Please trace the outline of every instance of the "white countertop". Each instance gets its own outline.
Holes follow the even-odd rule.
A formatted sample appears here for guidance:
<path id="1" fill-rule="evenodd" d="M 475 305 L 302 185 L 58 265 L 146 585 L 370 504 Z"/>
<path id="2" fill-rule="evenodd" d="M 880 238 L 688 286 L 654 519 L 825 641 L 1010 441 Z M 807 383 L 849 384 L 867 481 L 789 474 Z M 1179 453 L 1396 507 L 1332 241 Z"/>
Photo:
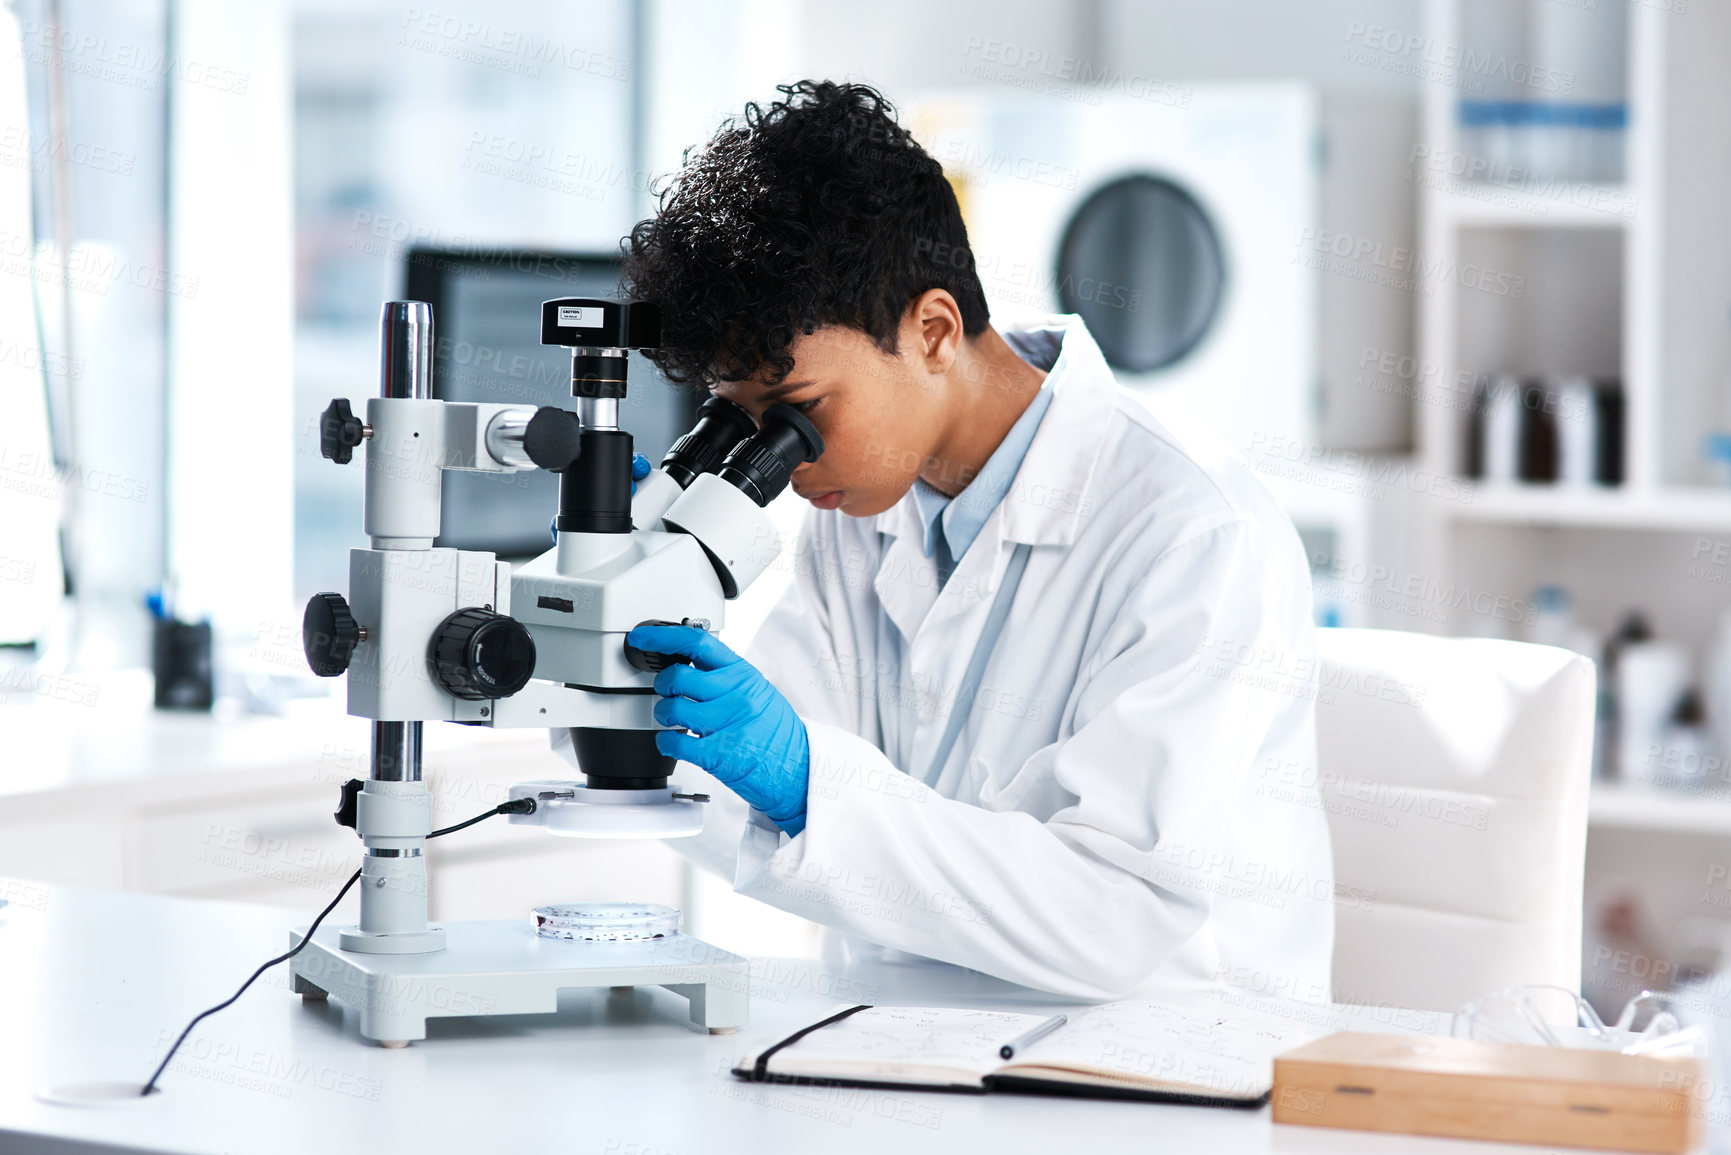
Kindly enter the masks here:
<path id="1" fill-rule="evenodd" d="M 72 1108 L 39 1101 L 39 1088 L 73 1082 L 144 1079 L 191 1014 L 227 996 L 258 962 L 283 949 L 293 916 L 264 907 L 0 882 L 0 993 L 0 1149 L 9 1155 L 113 1149 L 190 1152 L 577 1152 L 672 1155 L 738 1151 L 1055 1152 L 1082 1148 L 1126 1151 L 1355 1153 L 1400 1150 L 1446 1155 L 1487 1155 L 1536 1149 L 1272 1125 L 1267 1107 L 1245 1110 L 1110 1101 L 747 1084 L 727 1070 L 759 1037 L 779 1038 L 840 1002 L 1036 1007 L 1025 990 L 970 973 L 881 966 L 834 972 L 816 963 L 768 958 L 753 962 L 752 1025 L 737 1036 L 708 1036 L 687 1024 L 684 1000 L 667 991 L 567 992 L 558 1015 L 432 1020 L 427 1039 L 399 1052 L 364 1044 L 336 1004 L 306 1004 L 288 992 L 285 966 L 270 971 L 236 1005 L 201 1024 L 163 1079 L 163 1094 L 123 1107 Z M 1347 1007 L 1338 1020 L 1357 1029 L 1438 1029 L 1446 1017 Z"/>

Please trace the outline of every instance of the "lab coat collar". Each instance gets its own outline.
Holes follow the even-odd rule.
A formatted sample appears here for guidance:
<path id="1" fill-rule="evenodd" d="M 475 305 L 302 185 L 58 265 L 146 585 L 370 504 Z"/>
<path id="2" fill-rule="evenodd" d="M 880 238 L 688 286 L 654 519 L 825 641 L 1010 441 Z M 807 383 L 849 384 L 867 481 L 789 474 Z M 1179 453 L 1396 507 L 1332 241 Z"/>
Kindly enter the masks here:
<path id="1" fill-rule="evenodd" d="M 996 523 L 1000 540 L 1038 545 L 1070 545 L 1091 503 L 1087 491 L 1107 435 L 1117 387 L 1110 368 L 1079 316 L 1054 314 L 1025 327 L 1020 332 L 1058 334 L 1060 351 L 1041 388 L 1052 390 L 1052 399 L 1009 490 L 987 524 Z M 896 505 L 874 517 L 874 528 L 882 533 L 922 540 L 924 525 L 911 488 Z"/>

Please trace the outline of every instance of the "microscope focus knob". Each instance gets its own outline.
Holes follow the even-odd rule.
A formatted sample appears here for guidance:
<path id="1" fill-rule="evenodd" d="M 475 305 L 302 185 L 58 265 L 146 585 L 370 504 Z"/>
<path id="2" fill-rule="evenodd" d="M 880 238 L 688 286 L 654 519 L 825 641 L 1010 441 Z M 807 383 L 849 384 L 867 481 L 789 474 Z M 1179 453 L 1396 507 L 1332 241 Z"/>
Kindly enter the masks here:
<path id="1" fill-rule="evenodd" d="M 680 655 L 643 650 L 627 642 L 622 645 L 626 662 L 634 668 L 645 672 L 656 673 L 675 664 L 693 664 L 690 658 Z M 650 619 L 637 623 L 637 628 L 648 626 L 695 626 L 709 630 L 708 620 L 687 618 L 677 622 L 658 619 Z"/>
<path id="2" fill-rule="evenodd" d="M 348 400 L 340 398 L 332 401 L 322 413 L 320 425 L 320 447 L 322 456 L 341 464 L 348 464 L 352 459 L 353 451 L 367 435 L 367 430 L 360 418 L 353 416 Z"/>
<path id="3" fill-rule="evenodd" d="M 474 701 L 505 698 L 523 689 L 532 676 L 536 661 L 536 645 L 526 626 L 511 617 L 482 608 L 469 607 L 450 614 L 434 633 L 429 656 L 436 680 L 453 697 Z"/>
<path id="4" fill-rule="evenodd" d="M 303 647 L 309 666 L 318 677 L 333 677 L 343 674 L 348 668 L 355 646 L 366 638 L 366 630 L 357 623 L 341 593 L 323 592 L 310 599 L 303 617 Z"/>

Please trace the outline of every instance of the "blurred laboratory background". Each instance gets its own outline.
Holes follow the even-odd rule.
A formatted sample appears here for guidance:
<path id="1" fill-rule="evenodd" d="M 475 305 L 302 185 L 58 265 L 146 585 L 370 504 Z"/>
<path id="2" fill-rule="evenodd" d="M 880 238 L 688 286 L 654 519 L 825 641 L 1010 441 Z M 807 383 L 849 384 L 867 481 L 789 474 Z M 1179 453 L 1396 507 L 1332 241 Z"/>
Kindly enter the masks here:
<path id="1" fill-rule="evenodd" d="M 1317 622 L 1565 645 L 1598 662 L 1598 722 L 1585 877 L 1583 987 L 1614 1014 L 1634 980 L 1657 989 L 1731 964 L 1731 213 L 1731 6 L 1700 0 L 888 0 L 866 7 L 829 0 L 444 0 L 435 7 L 370 0 L 13 0 L 0 57 L 0 750 L 0 876 L 317 908 L 353 866 L 353 835 L 328 821 L 340 782 L 366 771 L 368 727 L 304 667 L 299 608 L 314 592 L 345 588 L 348 548 L 361 545 L 361 475 L 319 455 L 319 414 L 331 399 L 377 393 L 379 303 L 400 296 L 434 302 L 439 397 L 569 404 L 560 353 L 538 344 L 537 301 L 613 290 L 621 236 L 652 211 L 658 181 L 727 116 L 797 77 L 863 80 L 880 87 L 954 182 L 997 323 L 1054 311 L 1081 313 L 1126 384 L 1157 412 L 1212 425 L 1273 489 L 1298 525 L 1312 564 Z M 529 837 L 501 823 L 430 858 L 434 917 L 511 917 L 542 901 L 623 896 L 680 904 L 703 939 L 760 954 L 811 950 L 812 927 L 737 897 L 657 843 L 577 843 Z M 501 800 L 508 783 L 560 772 L 544 735 L 428 725 L 427 776 L 451 822 Z M 543 547 L 554 502 L 551 477 L 447 479 L 445 542 L 521 559 Z M 654 458 L 688 425 L 696 399 L 639 366 L 622 422 Z M 724 635 L 742 647 L 789 575 L 779 569 L 747 593 Z M 789 493 L 776 511 L 791 530 L 803 509 Z"/>

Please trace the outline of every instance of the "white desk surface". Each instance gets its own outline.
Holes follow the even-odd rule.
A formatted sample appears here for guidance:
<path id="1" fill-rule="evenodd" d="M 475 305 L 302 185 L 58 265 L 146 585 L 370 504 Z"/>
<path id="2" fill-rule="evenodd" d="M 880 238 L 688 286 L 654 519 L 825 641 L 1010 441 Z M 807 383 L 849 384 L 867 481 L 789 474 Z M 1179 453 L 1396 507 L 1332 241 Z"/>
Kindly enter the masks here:
<path id="1" fill-rule="evenodd" d="M 579 1152 L 600 1155 L 690 1155 L 769 1151 L 1022 1152 L 1105 1151 L 1357 1153 L 1391 1151 L 1457 1155 L 1533 1152 L 1534 1148 L 1272 1125 L 1267 1107 L 1245 1110 L 1125 1102 L 747 1084 L 727 1069 L 759 1037 L 782 1037 L 839 1002 L 1024 1006 L 1029 992 L 976 975 L 882 966 L 839 973 L 810 962 L 766 958 L 754 964 L 751 1026 L 736 1036 L 708 1036 L 687 1024 L 684 1000 L 666 991 L 568 992 L 557 1015 L 432 1020 L 427 1039 L 397 1052 L 364 1044 L 338 1004 L 305 1004 L 287 991 L 285 966 L 271 970 L 235 1005 L 199 1026 L 163 1079 L 163 1093 L 141 1103 L 105 1108 L 56 1107 L 35 1098 L 39 1088 L 73 1082 L 144 1079 L 191 1014 L 224 998 L 260 961 L 285 948 L 290 916 L 272 908 L 0 882 L 0 987 L 0 1151 L 10 1155 L 117 1150 L 196 1152 Z M 1360 1029 L 1437 1028 L 1445 1017 L 1345 1008 L 1339 1022 Z"/>

